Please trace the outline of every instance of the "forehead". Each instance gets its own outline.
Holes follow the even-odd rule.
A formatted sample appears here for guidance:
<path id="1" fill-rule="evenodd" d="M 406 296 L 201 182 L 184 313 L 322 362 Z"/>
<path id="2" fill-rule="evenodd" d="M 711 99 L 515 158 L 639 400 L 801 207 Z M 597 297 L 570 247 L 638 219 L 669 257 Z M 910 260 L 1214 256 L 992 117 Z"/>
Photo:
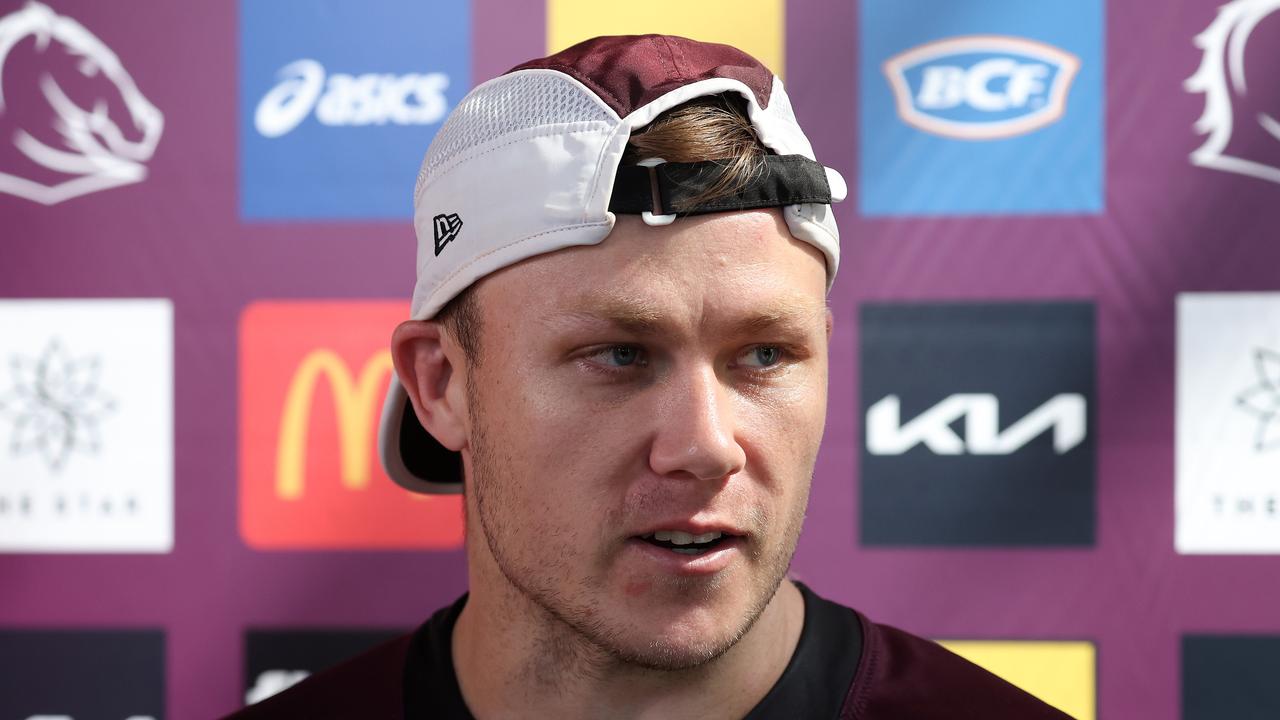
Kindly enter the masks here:
<path id="1" fill-rule="evenodd" d="M 620 215 L 612 233 L 599 245 L 569 248 L 533 258 L 490 276 L 484 283 L 484 305 L 504 308 L 503 312 L 651 313 L 656 316 L 680 315 L 705 319 L 708 315 L 757 312 L 761 306 L 796 312 L 825 312 L 826 266 L 822 252 L 792 236 L 778 210 L 756 210 L 682 218 L 667 226 L 650 227 L 637 217 Z"/>

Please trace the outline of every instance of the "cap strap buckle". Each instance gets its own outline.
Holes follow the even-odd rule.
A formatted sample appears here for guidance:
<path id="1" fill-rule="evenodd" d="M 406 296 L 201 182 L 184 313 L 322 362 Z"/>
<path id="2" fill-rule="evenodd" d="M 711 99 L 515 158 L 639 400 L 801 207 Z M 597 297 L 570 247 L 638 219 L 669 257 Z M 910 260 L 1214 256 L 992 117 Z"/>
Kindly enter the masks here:
<path id="1" fill-rule="evenodd" d="M 641 212 L 642 219 L 648 226 L 663 226 L 671 224 L 678 216 L 674 214 L 662 214 L 663 209 L 656 167 L 667 162 L 661 158 L 647 158 L 638 162 L 637 165 L 648 168 L 651 194 L 651 206 L 654 212 L 646 211 Z"/>

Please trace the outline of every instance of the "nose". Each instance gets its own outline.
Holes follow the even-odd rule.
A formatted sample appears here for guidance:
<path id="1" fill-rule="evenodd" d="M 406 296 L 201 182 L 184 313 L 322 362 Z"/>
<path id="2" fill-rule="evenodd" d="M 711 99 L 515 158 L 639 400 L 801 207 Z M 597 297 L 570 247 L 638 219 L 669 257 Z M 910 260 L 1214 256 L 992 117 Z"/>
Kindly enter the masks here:
<path id="1" fill-rule="evenodd" d="M 741 471 L 745 464 L 745 452 L 736 437 L 733 403 L 711 367 L 694 369 L 668 380 L 656 422 L 657 428 L 649 459 L 651 470 L 663 476 L 708 480 L 717 480 Z"/>

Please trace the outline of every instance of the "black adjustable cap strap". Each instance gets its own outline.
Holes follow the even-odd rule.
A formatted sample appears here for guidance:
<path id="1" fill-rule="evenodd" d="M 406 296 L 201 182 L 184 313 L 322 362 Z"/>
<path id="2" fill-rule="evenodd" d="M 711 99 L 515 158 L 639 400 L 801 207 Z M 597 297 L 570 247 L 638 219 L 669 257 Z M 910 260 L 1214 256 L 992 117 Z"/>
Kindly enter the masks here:
<path id="1" fill-rule="evenodd" d="M 690 202 L 710 188 L 718 181 L 727 163 L 720 161 L 708 161 L 689 163 L 663 163 L 653 167 L 623 166 L 618 169 L 609 208 L 613 213 L 634 214 L 642 213 L 687 215 L 813 203 L 830 204 L 833 198 L 823 165 L 801 155 L 770 155 L 763 158 L 763 169 L 735 194 L 691 205 Z M 656 192 L 660 207 L 653 207 Z"/>

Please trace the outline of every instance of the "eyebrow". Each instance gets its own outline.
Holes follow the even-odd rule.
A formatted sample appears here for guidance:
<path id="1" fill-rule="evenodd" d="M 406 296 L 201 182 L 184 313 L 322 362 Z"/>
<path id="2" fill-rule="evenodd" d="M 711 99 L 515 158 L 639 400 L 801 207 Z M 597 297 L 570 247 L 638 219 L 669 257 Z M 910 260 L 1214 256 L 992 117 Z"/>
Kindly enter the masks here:
<path id="1" fill-rule="evenodd" d="M 548 322 L 556 323 L 564 321 L 603 322 L 636 335 L 655 335 L 669 329 L 670 320 L 656 303 L 633 297 L 625 297 L 606 292 L 592 292 L 581 297 L 575 307 L 547 318 Z M 825 322 L 826 305 L 798 296 L 784 296 L 774 299 L 764 307 L 755 309 L 747 316 L 736 320 L 729 330 L 736 335 L 756 334 L 776 327 L 789 325 L 802 326 L 812 322 Z"/>
<path id="2" fill-rule="evenodd" d="M 782 298 L 736 323 L 734 327 L 737 334 L 752 334 L 762 332 L 780 326 L 803 326 L 810 323 L 816 323 L 825 327 L 826 305 L 793 298 Z"/>

